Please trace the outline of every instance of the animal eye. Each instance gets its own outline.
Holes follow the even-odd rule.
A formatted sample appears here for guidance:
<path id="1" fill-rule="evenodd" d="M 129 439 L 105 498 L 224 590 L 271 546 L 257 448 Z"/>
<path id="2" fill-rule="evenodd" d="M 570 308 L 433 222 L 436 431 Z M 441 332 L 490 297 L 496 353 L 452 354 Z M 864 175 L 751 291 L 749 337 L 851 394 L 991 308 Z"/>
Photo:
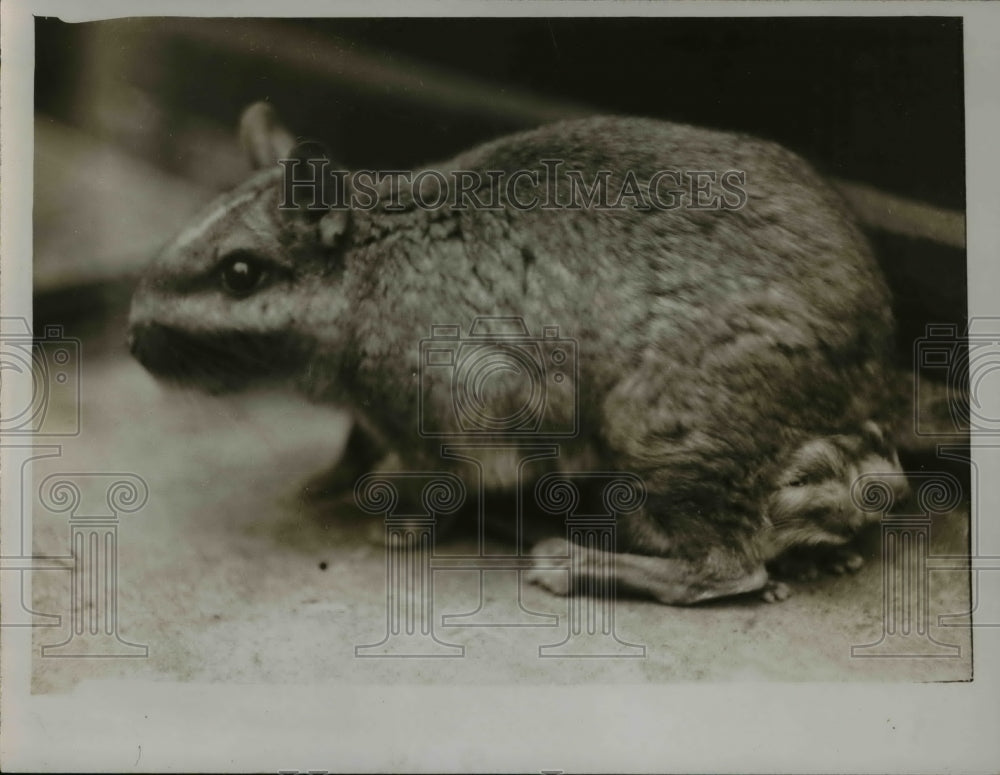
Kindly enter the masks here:
<path id="1" fill-rule="evenodd" d="M 225 291 L 231 295 L 240 297 L 248 295 L 263 283 L 267 275 L 266 265 L 259 257 L 244 251 L 239 251 L 231 254 L 224 259 L 220 268 L 221 283 Z"/>
<path id="2" fill-rule="evenodd" d="M 785 485 L 789 487 L 803 487 L 815 481 L 816 478 L 813 474 L 805 472 L 799 472 L 786 480 Z"/>

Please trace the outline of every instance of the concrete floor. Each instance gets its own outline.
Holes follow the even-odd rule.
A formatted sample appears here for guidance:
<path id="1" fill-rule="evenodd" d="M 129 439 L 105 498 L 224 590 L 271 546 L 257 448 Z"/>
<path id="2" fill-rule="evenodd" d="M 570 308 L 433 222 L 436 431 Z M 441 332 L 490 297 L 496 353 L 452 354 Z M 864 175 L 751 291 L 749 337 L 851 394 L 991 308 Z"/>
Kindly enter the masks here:
<path id="1" fill-rule="evenodd" d="M 53 472 L 133 472 L 148 484 L 149 500 L 139 512 L 122 516 L 119 528 L 119 633 L 127 641 L 149 645 L 148 659 L 54 659 L 34 653 L 33 690 L 64 693 L 85 678 L 138 678 L 168 681 L 429 684 L 647 683 L 689 681 L 951 681 L 971 678 L 971 651 L 967 629 L 931 627 L 931 635 L 939 642 L 961 646 L 959 659 L 852 659 L 850 646 L 876 642 L 882 633 L 883 590 L 878 531 L 864 545 L 869 560 L 858 574 L 793 584 L 793 597 L 776 605 L 738 598 L 692 608 L 674 608 L 636 600 L 618 600 L 615 627 L 620 640 L 647 646 L 645 659 L 539 659 L 538 647 L 565 638 L 567 601 L 523 584 L 523 605 L 532 611 L 559 615 L 559 627 L 435 627 L 439 640 L 465 646 L 465 657 L 448 659 L 357 659 L 354 646 L 381 641 L 386 629 L 385 597 L 386 569 L 380 518 L 365 516 L 347 505 L 324 509 L 302 502 L 302 483 L 339 456 L 348 426 L 344 416 L 282 396 L 256 395 L 217 399 L 161 388 L 122 352 L 112 349 L 82 363 L 81 436 L 61 439 L 62 455 L 33 465 L 36 484 Z M 62 626 L 35 629 L 35 646 L 64 642 L 70 633 L 69 572 L 41 571 L 34 573 L 34 610 L 63 615 Z M 472 611 L 478 604 L 478 575 L 468 571 L 435 572 L 435 615 Z M 931 574 L 929 613 L 933 624 L 939 615 L 969 609 L 968 580 L 961 572 Z M 35 498 L 34 543 L 36 553 L 67 554 L 68 516 L 47 510 Z M 935 521 L 930 552 L 938 555 L 964 551 L 969 513 L 964 508 Z M 510 602 L 492 582 L 484 588 L 488 604 Z M 466 551 L 472 547 L 451 542 L 440 551 Z M 52 411 L 71 412 L 71 406 L 54 406 Z"/>

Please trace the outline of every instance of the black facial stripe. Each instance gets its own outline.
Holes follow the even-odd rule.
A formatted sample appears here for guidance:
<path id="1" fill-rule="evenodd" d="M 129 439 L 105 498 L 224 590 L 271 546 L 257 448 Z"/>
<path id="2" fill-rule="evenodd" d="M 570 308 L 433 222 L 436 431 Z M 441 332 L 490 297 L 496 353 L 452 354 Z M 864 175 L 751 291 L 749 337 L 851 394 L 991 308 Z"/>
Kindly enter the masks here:
<path id="1" fill-rule="evenodd" d="M 837 476 L 837 469 L 832 465 L 830 461 L 823 459 L 819 459 L 810 461 L 799 467 L 791 478 L 805 484 L 814 484 L 818 482 L 834 478 Z"/>
<path id="2" fill-rule="evenodd" d="M 282 333 L 250 333 L 231 331 L 192 334 L 176 328 L 154 324 L 147 324 L 134 328 L 130 336 L 130 347 L 134 356 L 154 375 L 181 383 L 196 385 L 212 392 L 221 392 L 239 389 L 254 381 L 270 377 L 290 376 L 299 370 L 304 360 L 303 347 L 290 335 Z"/>

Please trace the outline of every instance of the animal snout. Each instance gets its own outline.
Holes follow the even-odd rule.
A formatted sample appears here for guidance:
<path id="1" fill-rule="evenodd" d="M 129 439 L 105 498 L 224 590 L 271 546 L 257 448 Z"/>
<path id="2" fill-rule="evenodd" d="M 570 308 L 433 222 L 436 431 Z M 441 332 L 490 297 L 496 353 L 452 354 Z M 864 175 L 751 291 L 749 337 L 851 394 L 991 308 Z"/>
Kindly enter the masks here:
<path id="1" fill-rule="evenodd" d="M 130 352 L 144 367 L 154 372 L 160 371 L 164 361 L 170 350 L 169 333 L 161 326 L 143 323 L 144 324 L 134 324 L 130 327 L 126 336 L 126 343 Z"/>
<path id="2" fill-rule="evenodd" d="M 137 335 L 134 330 L 130 329 L 126 335 L 125 343 L 130 353 L 134 356 L 136 355 L 137 341 Z"/>
<path id="3" fill-rule="evenodd" d="M 152 327 L 147 324 L 133 324 L 128 330 L 125 341 L 129 351 L 134 357 L 138 358 L 144 341 L 149 334 Z"/>

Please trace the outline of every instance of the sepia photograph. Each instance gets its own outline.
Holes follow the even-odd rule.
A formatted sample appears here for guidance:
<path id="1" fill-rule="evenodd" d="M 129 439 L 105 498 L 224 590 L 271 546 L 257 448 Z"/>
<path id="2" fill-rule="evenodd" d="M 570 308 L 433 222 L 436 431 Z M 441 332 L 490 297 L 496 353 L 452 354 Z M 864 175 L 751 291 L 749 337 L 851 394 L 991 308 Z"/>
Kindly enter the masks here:
<path id="1" fill-rule="evenodd" d="M 260 690 L 280 703 L 322 687 L 337 718 L 367 709 L 366 692 L 404 692 L 416 714 L 427 692 L 594 691 L 630 706 L 658 707 L 647 691 L 741 693 L 764 687 L 819 701 L 829 691 L 970 691 L 1000 619 L 986 599 L 1000 568 L 983 499 L 1000 433 L 1000 315 L 969 305 L 977 292 L 995 298 L 973 272 L 973 225 L 968 87 L 969 21 L 961 12 L 901 14 L 867 2 L 858 14 L 735 13 L 649 12 L 549 13 L 552 4 L 493 4 L 463 17 L 375 11 L 195 17 L 158 2 L 132 14 L 87 18 L 35 9 L 17 24 L 33 36 L 33 51 L 5 61 L 5 130 L 28 127 L 30 157 L 4 151 L 3 458 L 4 682 L 68 719 L 68 701 L 120 690 L 154 708 L 160 692 Z M 304 756 L 293 744 L 266 760 L 187 757 L 125 740 L 109 761 L 136 772 L 166 766 L 304 771 L 732 769 L 725 759 L 587 759 L 465 739 L 406 754 Z M 66 767 L 65 757 L 28 754 L 6 726 L 15 766 Z M 743 771 L 784 771 L 780 756 L 758 756 Z M 813 763 L 817 771 L 850 771 L 848 759 Z"/>

